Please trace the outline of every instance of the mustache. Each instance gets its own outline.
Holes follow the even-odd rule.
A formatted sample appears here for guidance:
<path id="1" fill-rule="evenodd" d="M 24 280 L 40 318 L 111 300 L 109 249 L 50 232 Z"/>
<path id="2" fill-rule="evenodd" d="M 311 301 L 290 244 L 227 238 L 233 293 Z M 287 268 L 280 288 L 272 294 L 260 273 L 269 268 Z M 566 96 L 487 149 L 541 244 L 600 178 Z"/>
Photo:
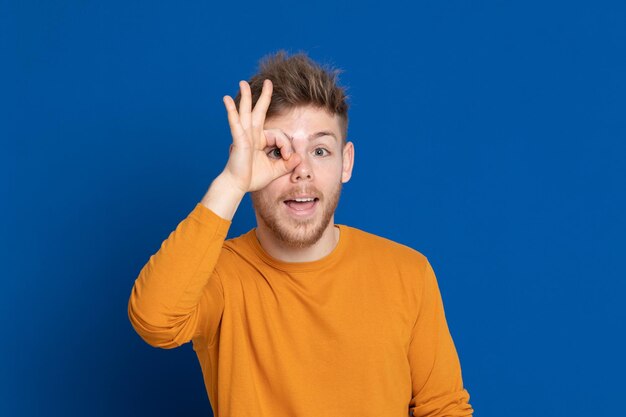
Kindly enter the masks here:
<path id="1" fill-rule="evenodd" d="M 316 198 L 321 199 L 323 194 L 314 186 L 310 185 L 305 187 L 297 187 L 290 190 L 284 193 L 279 197 L 279 201 L 292 200 L 296 198 L 304 195 Z"/>

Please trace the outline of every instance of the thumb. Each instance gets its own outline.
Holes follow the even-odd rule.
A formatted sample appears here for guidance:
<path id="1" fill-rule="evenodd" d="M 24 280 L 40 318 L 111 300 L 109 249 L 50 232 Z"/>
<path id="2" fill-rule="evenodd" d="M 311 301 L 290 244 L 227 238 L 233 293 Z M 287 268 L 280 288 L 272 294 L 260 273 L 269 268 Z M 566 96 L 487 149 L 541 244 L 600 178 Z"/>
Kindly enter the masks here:
<path id="1" fill-rule="evenodd" d="M 294 170 L 298 165 L 301 161 L 301 157 L 296 153 L 292 153 L 287 159 L 282 159 L 277 163 L 278 167 L 279 175 L 280 176 L 284 175 Z"/>

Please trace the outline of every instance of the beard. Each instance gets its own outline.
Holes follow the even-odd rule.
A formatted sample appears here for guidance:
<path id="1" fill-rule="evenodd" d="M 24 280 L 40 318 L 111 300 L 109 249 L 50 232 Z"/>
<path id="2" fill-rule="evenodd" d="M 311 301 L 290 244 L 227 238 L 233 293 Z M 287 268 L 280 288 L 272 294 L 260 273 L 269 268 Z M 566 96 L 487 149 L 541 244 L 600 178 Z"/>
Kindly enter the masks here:
<path id="1" fill-rule="evenodd" d="M 258 220 L 262 221 L 278 240 L 290 248 L 304 248 L 309 247 L 319 241 L 332 219 L 338 203 L 343 183 L 339 182 L 336 186 L 326 197 L 318 189 L 312 186 L 297 187 L 282 195 L 275 201 L 262 194 L 262 190 L 251 193 L 251 198 Z M 294 196 L 303 194 L 316 196 L 318 198 L 315 216 L 309 219 L 297 219 L 286 215 L 280 216 L 284 209 L 285 202 Z"/>

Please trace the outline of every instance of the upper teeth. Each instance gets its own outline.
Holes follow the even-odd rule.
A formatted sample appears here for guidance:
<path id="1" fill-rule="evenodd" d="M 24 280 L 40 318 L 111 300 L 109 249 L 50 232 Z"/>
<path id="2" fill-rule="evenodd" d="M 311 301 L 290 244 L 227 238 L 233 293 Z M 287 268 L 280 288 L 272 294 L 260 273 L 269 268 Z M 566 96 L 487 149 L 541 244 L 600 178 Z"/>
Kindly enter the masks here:
<path id="1" fill-rule="evenodd" d="M 296 198 L 295 201 L 298 202 L 305 202 L 312 201 L 315 199 L 313 198 Z"/>

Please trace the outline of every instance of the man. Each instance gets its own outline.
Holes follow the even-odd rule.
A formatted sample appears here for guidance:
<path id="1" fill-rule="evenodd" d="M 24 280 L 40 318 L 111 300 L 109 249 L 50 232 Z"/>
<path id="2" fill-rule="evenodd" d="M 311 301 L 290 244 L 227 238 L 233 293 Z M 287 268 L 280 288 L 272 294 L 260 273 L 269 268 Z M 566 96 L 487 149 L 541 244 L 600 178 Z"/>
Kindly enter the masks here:
<path id="1" fill-rule="evenodd" d="M 151 345 L 171 349 L 191 340 L 201 365 L 210 401 L 216 417 L 261 416 L 265 417 L 406 416 L 467 416 L 473 413 L 463 386 L 458 356 L 448 330 L 435 275 L 426 258 L 415 250 L 362 231 L 333 223 L 342 184 L 350 180 L 354 159 L 354 145 L 347 141 L 347 106 L 344 90 L 336 84 L 336 75 L 300 54 L 289 57 L 282 52 L 263 60 L 259 73 L 248 82 L 241 81 L 238 98 L 224 97 L 232 138 L 230 156 L 223 172 L 213 181 L 203 199 L 177 227 L 141 271 L 129 300 L 129 317 L 136 331 Z M 246 192 L 251 192 L 258 227 L 237 238 L 225 241 L 230 221 Z"/>

